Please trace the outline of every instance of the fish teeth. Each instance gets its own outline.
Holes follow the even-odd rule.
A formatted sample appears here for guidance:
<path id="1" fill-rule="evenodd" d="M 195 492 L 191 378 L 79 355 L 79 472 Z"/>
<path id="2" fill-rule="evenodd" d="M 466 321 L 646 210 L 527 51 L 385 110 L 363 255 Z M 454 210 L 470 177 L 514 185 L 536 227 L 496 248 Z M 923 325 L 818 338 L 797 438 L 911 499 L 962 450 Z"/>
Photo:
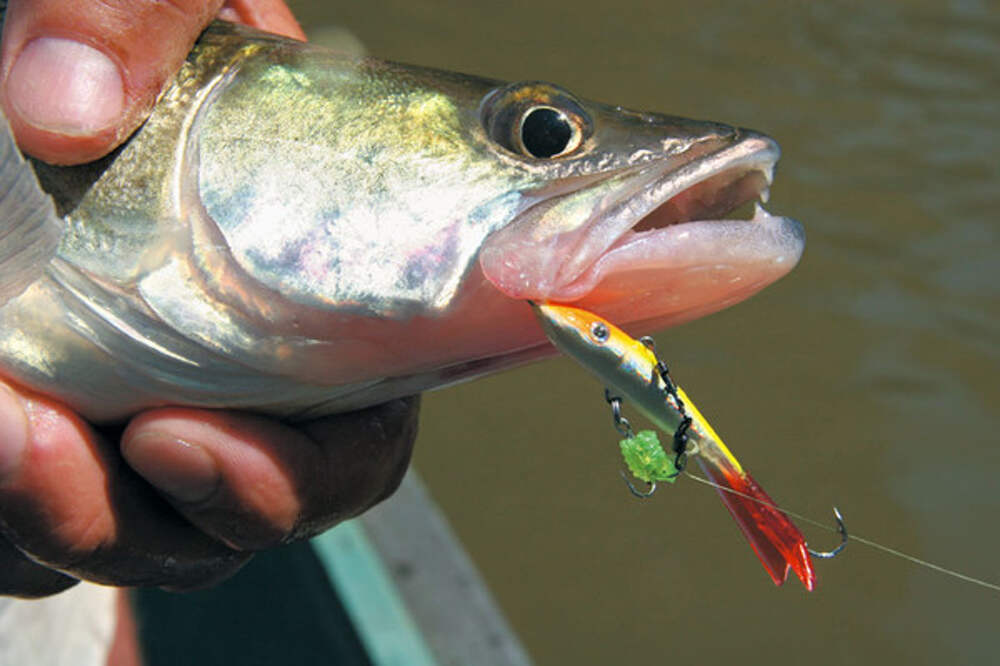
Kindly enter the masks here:
<path id="1" fill-rule="evenodd" d="M 755 202 L 754 207 L 754 213 L 753 217 L 751 221 L 760 221 L 764 219 L 772 217 L 764 208 L 760 202 Z"/>
<path id="2" fill-rule="evenodd" d="M 774 172 L 776 164 L 775 162 L 770 162 L 763 170 L 766 180 L 768 187 L 773 182 L 774 176 Z"/>
<path id="3" fill-rule="evenodd" d="M 770 191 L 770 187 L 765 187 L 759 194 L 759 199 L 761 203 L 766 203 L 769 201 Z"/>

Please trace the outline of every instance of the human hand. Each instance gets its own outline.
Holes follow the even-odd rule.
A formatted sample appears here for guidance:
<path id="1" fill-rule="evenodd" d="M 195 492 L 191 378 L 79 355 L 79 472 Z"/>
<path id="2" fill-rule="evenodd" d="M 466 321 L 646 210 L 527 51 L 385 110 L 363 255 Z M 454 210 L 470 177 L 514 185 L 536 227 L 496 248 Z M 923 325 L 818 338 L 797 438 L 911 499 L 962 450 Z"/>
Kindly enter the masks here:
<path id="1" fill-rule="evenodd" d="M 301 40 L 306 38 L 283 0 L 77 0 L 10 0 L 5 18 L 0 63 L 0 99 L 21 150 L 52 164 L 76 164 L 92 161 L 106 154 L 131 134 L 147 116 L 163 86 L 179 68 L 201 31 L 216 16 Z"/>
<path id="2" fill-rule="evenodd" d="M 62 404 L 18 386 L 0 381 L 0 595 L 47 596 L 85 579 L 113 585 L 157 585 L 175 589 L 208 585 L 230 576 L 257 550 L 313 535 L 377 503 L 396 489 L 408 464 L 416 430 L 417 398 L 397 400 L 369 409 L 292 426 L 251 414 L 183 408 L 154 409 L 138 415 L 122 429 L 95 429 Z M 23 148 L 41 158 L 62 163 L 88 161 L 113 148 L 139 124 L 171 71 L 177 68 L 201 29 L 223 2 L 129 0 L 35 0 L 9 3 L 0 62 L 0 96 Z M 268 30 L 302 36 L 285 5 L 277 0 L 238 0 L 223 7 L 223 14 Z M 47 35 L 66 42 L 38 46 Z M 30 74 L 20 70 L 27 55 Z"/>

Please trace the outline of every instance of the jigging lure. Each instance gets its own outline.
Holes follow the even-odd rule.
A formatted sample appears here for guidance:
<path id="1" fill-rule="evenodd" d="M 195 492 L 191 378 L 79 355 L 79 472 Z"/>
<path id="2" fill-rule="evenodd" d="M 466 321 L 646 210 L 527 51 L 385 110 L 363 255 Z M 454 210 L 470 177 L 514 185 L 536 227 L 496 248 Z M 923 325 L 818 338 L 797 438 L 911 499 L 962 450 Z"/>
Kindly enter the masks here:
<path id="1" fill-rule="evenodd" d="M 846 532 L 838 514 L 842 544 L 832 552 L 810 551 L 802 533 L 744 468 L 682 389 L 671 381 L 668 371 L 648 343 L 634 338 L 598 315 L 570 306 L 531 303 L 550 341 L 561 351 L 582 364 L 607 386 L 606 397 L 611 404 L 619 430 L 626 437 L 622 445 L 627 465 L 637 477 L 654 484 L 659 480 L 671 481 L 680 473 L 688 456 L 694 457 L 718 491 L 720 497 L 775 583 L 781 586 L 791 568 L 809 591 L 815 588 L 816 579 L 810 555 L 832 558 L 846 544 Z M 620 412 L 622 398 L 633 405 L 655 425 L 674 436 L 673 459 L 666 455 L 655 438 L 644 432 L 634 436 Z"/>

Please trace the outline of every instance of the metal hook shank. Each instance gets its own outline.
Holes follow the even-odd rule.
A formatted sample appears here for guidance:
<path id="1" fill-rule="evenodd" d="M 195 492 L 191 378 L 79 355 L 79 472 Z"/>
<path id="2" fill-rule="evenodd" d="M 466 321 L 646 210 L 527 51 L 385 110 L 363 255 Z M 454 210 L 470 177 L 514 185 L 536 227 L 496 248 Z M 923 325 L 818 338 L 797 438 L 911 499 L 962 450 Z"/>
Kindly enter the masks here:
<path id="1" fill-rule="evenodd" d="M 841 514 L 836 506 L 833 509 L 838 526 L 837 530 L 841 537 L 841 542 L 835 549 L 828 551 L 816 551 L 807 547 L 808 552 L 815 557 L 823 559 L 830 559 L 836 557 L 846 547 L 848 540 L 848 533 Z"/>

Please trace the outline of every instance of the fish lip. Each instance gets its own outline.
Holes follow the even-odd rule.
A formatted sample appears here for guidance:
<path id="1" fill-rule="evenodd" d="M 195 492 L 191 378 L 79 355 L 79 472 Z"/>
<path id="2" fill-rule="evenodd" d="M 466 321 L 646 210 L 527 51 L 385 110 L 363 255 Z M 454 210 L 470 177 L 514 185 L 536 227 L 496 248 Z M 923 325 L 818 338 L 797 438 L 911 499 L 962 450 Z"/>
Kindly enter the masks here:
<path id="1" fill-rule="evenodd" d="M 659 186 L 674 192 L 669 196 L 673 196 L 713 177 L 729 171 L 741 170 L 748 171 L 753 170 L 760 171 L 765 176 L 768 187 L 772 183 L 774 168 L 780 156 L 780 149 L 777 143 L 768 136 L 752 130 L 739 128 L 732 143 L 698 157 L 675 169 L 666 171 L 659 179 L 651 183 L 647 191 L 652 191 Z M 663 165 L 653 165 L 644 170 L 663 170 Z M 656 194 L 663 201 L 667 201 L 668 196 Z"/>
<path id="2" fill-rule="evenodd" d="M 595 212 L 584 226 L 589 230 L 601 219 L 615 216 L 614 208 L 618 208 L 625 212 L 616 227 L 621 231 L 598 252 L 580 250 L 589 234 L 571 255 L 571 260 L 562 266 L 557 281 L 564 285 L 572 282 L 629 234 L 676 198 L 713 179 L 730 173 L 735 176 L 734 180 L 755 172 L 762 174 L 765 183 L 750 198 L 728 207 L 727 213 L 753 198 L 767 202 L 776 164 L 780 156 L 780 148 L 772 138 L 755 131 L 741 128 L 737 130 L 732 143 L 695 159 L 676 168 L 670 168 L 669 162 L 646 166 L 638 171 L 634 178 L 640 180 L 651 179 L 636 192 L 625 196 L 610 206 Z M 700 218 L 690 215 L 688 220 L 675 219 L 656 225 L 656 230 Z"/>
<path id="3" fill-rule="evenodd" d="M 750 187 L 730 206 L 726 206 L 722 216 L 750 200 L 767 201 L 780 149 L 774 139 L 753 130 L 734 127 L 734 132 L 723 145 L 678 164 L 677 159 L 683 155 L 667 154 L 658 161 L 616 171 L 556 197 L 555 202 L 586 198 L 591 190 L 603 186 L 612 188 L 579 224 L 570 229 L 540 239 L 537 233 L 526 234 L 539 249 L 530 247 L 524 242 L 511 243 L 506 249 L 503 232 L 485 246 L 480 258 L 485 276 L 501 291 L 514 298 L 533 298 L 544 301 L 567 301 L 580 299 L 589 289 L 581 286 L 580 278 L 629 235 L 648 233 L 638 228 L 672 202 L 703 184 L 718 180 L 720 186 L 708 191 L 709 195 L 721 193 L 726 185 L 758 173 L 760 178 L 746 180 Z M 699 219 L 696 214 L 660 220 L 651 228 L 657 230 Z M 554 200 L 547 200 L 541 206 L 551 206 Z M 532 267 L 545 267 L 533 274 Z M 508 230 L 518 235 L 517 227 Z M 696 205 L 689 213 L 698 213 Z M 516 272 L 514 279 L 504 279 Z M 753 222 L 762 218 L 755 214 Z M 717 222 L 726 218 L 710 218 Z"/>

